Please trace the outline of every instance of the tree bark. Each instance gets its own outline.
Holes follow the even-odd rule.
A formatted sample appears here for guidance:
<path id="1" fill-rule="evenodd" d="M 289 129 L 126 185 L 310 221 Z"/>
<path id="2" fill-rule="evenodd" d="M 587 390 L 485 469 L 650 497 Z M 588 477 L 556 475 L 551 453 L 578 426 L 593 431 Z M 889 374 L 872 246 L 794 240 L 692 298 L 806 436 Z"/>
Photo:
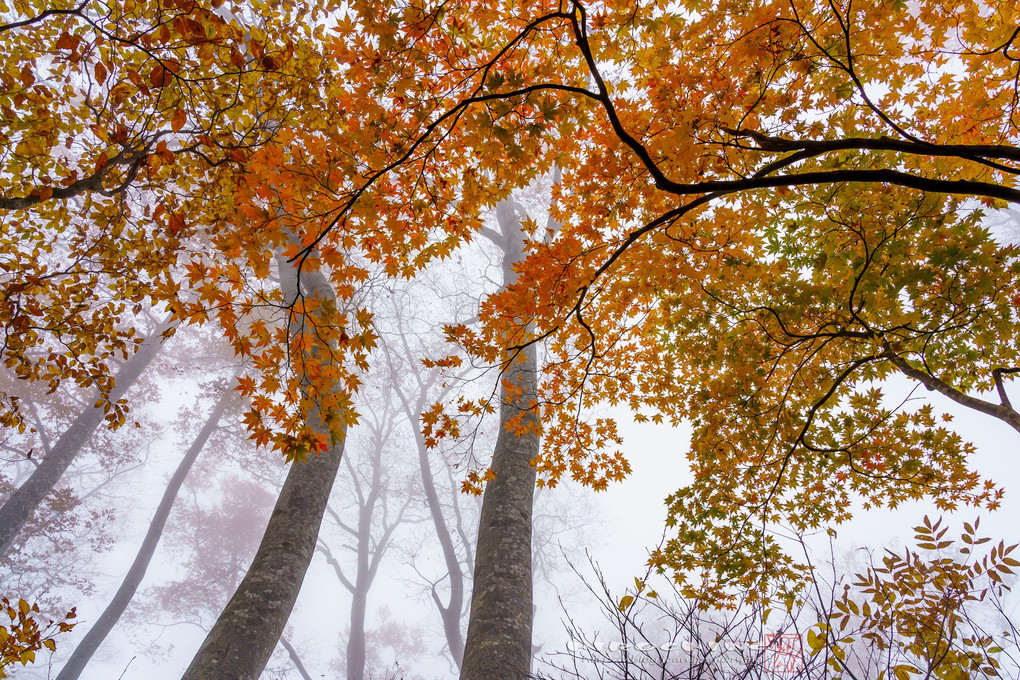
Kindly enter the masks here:
<path id="1" fill-rule="evenodd" d="M 75 649 L 71 656 L 58 675 L 56 680 L 76 680 L 126 609 L 142 580 L 160 539 L 166 522 L 181 487 L 195 461 L 218 424 L 233 396 L 233 391 L 228 389 L 220 398 L 175 471 L 166 488 L 138 552 L 121 585 L 107 607 Z"/>
<path id="2" fill-rule="evenodd" d="M 529 677 L 532 642 L 532 563 L 531 544 L 533 495 L 537 472 L 531 462 L 538 455 L 539 441 L 537 432 L 518 435 L 501 427 L 494 451 L 492 468 L 496 476 L 487 483 L 484 493 L 475 559 L 475 571 L 469 623 L 461 675 L 461 680 L 522 680 Z M 500 419 L 502 425 L 535 403 L 536 352 L 533 346 L 523 350 L 503 379 L 524 389 L 519 399 L 507 399 L 505 387 Z M 533 425 L 534 415 L 527 412 L 522 424 Z"/>
<path id="3" fill-rule="evenodd" d="M 101 407 L 89 406 L 77 417 L 58 439 L 32 474 L 8 499 L 0 509 L 0 557 L 6 556 L 10 551 L 15 539 L 28 520 L 57 484 L 92 434 L 105 418 L 105 410 Z M 162 333 L 173 325 L 166 323 L 156 329 L 124 363 L 114 380 L 114 386 L 108 395 L 109 401 L 114 402 L 120 399 L 137 380 L 145 369 L 158 354 L 162 346 Z"/>
<path id="4" fill-rule="evenodd" d="M 315 550 L 319 530 L 343 452 L 343 441 L 333 442 L 327 425 L 318 411 L 314 409 L 306 418 L 312 429 L 332 442 L 324 452 L 292 465 L 270 518 L 262 541 L 247 573 L 185 672 L 182 680 L 257 680 L 281 637 Z M 302 293 L 322 299 L 335 296 L 328 281 L 321 272 L 304 272 L 299 283 L 297 268 L 279 253 L 277 259 L 282 289 L 286 300 L 294 303 Z M 331 353 L 327 349 L 312 350 L 311 357 L 326 362 Z"/>
<path id="5" fill-rule="evenodd" d="M 258 680 L 281 636 L 297 597 L 314 550 L 323 513 L 342 456 L 343 444 L 335 444 L 317 456 L 311 454 L 305 461 L 292 464 L 260 545 L 247 573 L 182 677 L 186 680 Z"/>
<path id="6" fill-rule="evenodd" d="M 532 513 L 536 471 L 532 463 L 539 451 L 537 415 L 534 410 L 537 397 L 537 352 L 533 343 L 514 355 L 504 373 L 501 391 L 500 425 L 491 465 L 496 476 L 488 482 L 484 490 L 475 560 L 475 569 L 469 623 L 460 680 L 523 680 L 529 677 L 532 646 L 533 589 L 532 578 Z M 510 203 L 503 201 L 496 210 L 502 233 L 504 287 L 515 280 L 513 265 L 523 257 L 523 240 L 519 219 Z M 517 428 L 526 428 L 523 434 L 507 427 L 515 419 Z"/>

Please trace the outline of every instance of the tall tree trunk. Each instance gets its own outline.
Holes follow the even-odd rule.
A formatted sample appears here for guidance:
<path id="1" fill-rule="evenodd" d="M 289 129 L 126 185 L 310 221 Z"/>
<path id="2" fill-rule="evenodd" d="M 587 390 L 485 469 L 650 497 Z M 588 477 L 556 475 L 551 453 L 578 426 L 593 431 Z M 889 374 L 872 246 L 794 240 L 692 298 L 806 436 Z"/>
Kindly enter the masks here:
<path id="1" fill-rule="evenodd" d="M 334 444 L 318 455 L 310 455 L 304 462 L 293 462 L 252 564 L 183 676 L 183 680 L 256 680 L 264 669 L 282 634 L 297 597 L 314 550 L 323 513 L 342 456 L 343 444 Z"/>
<path id="2" fill-rule="evenodd" d="M 281 637 L 314 552 L 321 523 L 343 452 L 343 441 L 331 443 L 320 455 L 309 454 L 306 460 L 293 463 L 270 518 L 262 541 L 247 573 L 185 672 L 182 680 L 257 680 Z M 277 255 L 282 289 L 286 300 L 294 303 L 302 293 L 321 299 L 335 296 L 328 281 L 321 272 L 303 272 L 299 286 L 297 269 L 282 255 Z M 307 415 L 307 421 L 312 429 L 332 442 L 328 426 L 316 409 Z M 329 348 L 311 352 L 320 361 L 328 361 Z"/>
<path id="3" fill-rule="evenodd" d="M 31 475 L 8 499 L 0 509 L 0 558 L 8 554 L 18 534 L 35 511 L 53 489 L 95 430 L 104 421 L 105 413 L 102 407 L 89 406 L 71 424 L 49 450 L 43 460 Z M 132 356 L 127 359 L 117 374 L 108 398 L 112 402 L 119 400 L 137 380 L 145 369 L 158 354 L 162 346 L 162 333 L 173 325 L 165 322 L 149 336 Z"/>
<path id="4" fill-rule="evenodd" d="M 460 680 L 522 680 L 529 677 L 532 646 L 533 589 L 532 578 L 532 511 L 536 473 L 532 462 L 539 452 L 538 422 L 534 410 L 537 397 L 537 352 L 533 344 L 516 353 L 504 373 L 501 391 L 500 426 L 492 462 L 495 477 L 487 483 L 484 492 L 475 558 L 475 569 L 469 623 Z M 513 265 L 523 257 L 523 240 L 519 219 L 510 203 L 505 201 L 497 206 L 497 216 L 502 232 L 504 286 L 515 280 Z M 522 435 L 507 427 L 515 419 L 517 428 L 528 428 Z"/>
<path id="5" fill-rule="evenodd" d="M 218 424 L 233 396 L 232 390 L 228 389 L 220 398 L 175 471 L 166 488 L 137 554 L 122 583 L 110 603 L 75 649 L 70 658 L 57 676 L 57 680 L 76 680 L 126 609 L 143 578 L 160 539 L 166 522 L 181 487 L 195 461 Z"/>
<path id="6" fill-rule="evenodd" d="M 461 620 L 465 592 L 464 573 L 453 542 L 452 533 L 443 514 L 429 461 L 428 450 L 421 429 L 419 416 L 424 406 L 422 399 L 412 408 L 399 386 L 396 391 L 408 420 L 412 425 L 418 453 L 418 461 L 430 516 L 441 548 L 450 579 L 450 594 L 448 602 L 444 605 L 433 587 L 432 596 L 441 617 L 444 632 L 451 655 L 458 669 L 462 666 L 464 648 L 464 639 L 461 630 Z"/>
<path id="7" fill-rule="evenodd" d="M 381 461 L 377 456 L 373 462 L 372 480 L 367 496 L 359 509 L 357 537 L 356 570 L 352 593 L 353 598 L 350 613 L 350 632 L 346 649 L 347 680 L 363 680 L 366 660 L 366 619 L 368 594 L 374 579 L 374 573 L 370 570 L 372 521 L 376 502 L 381 491 Z"/>

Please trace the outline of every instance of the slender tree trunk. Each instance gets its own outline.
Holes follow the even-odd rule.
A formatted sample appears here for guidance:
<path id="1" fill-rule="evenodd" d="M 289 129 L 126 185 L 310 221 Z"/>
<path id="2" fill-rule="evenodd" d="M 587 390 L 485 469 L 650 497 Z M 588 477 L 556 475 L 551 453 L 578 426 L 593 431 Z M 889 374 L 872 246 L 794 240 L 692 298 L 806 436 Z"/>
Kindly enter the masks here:
<path id="1" fill-rule="evenodd" d="M 536 473 L 532 462 L 539 452 L 538 422 L 534 409 L 537 397 L 537 352 L 533 343 L 517 353 L 504 373 L 501 393 L 500 426 L 492 462 L 495 477 L 487 483 L 484 492 L 475 558 L 475 569 L 469 623 L 460 680 L 522 680 L 529 677 L 532 646 L 533 589 L 532 578 L 532 511 Z M 519 220 L 509 202 L 502 202 L 496 210 L 503 237 L 503 264 L 504 286 L 512 283 L 515 277 L 513 265 L 522 258 L 523 242 Z M 506 427 L 516 419 L 516 429 Z M 526 428 L 523 434 L 516 432 L 520 428 Z"/>
<path id="2" fill-rule="evenodd" d="M 347 680 L 363 680 L 364 676 L 366 659 L 366 637 L 365 624 L 366 620 L 368 588 L 359 579 L 354 590 L 350 614 L 350 632 L 346 649 Z"/>
<path id="3" fill-rule="evenodd" d="M 371 590 L 381 558 L 388 547 L 393 529 L 400 524 L 404 513 L 403 508 L 393 523 L 386 527 L 386 512 L 385 503 L 386 483 L 383 477 L 383 457 L 387 439 L 385 423 L 377 423 L 371 456 L 372 466 L 371 478 L 366 495 L 356 489 L 356 495 L 360 499 L 357 534 L 357 565 L 353 586 L 350 590 L 353 597 L 350 615 L 350 633 L 346 650 L 347 680 L 364 680 L 367 651 L 366 621 L 368 596 Z M 378 541 L 373 545 L 373 519 L 376 515 L 375 508 L 383 502 L 383 524 Z M 357 478 L 352 466 L 351 471 L 352 477 Z"/>
<path id="4" fill-rule="evenodd" d="M 10 496 L 0 509 L 0 557 L 6 556 L 10 551 L 15 539 L 25 524 L 55 486 L 93 433 L 104 420 L 105 414 L 103 408 L 92 406 L 85 409 L 64 432 L 50 449 L 43 460 L 28 479 Z M 108 398 L 111 402 L 120 400 L 162 348 L 162 333 L 172 326 L 164 323 L 146 339 L 132 356 L 127 359 L 116 376 Z"/>
<path id="5" fill-rule="evenodd" d="M 280 642 L 287 652 L 298 672 L 303 680 L 313 680 L 303 664 L 296 650 L 285 637 L 281 637 Z"/>
<path id="6" fill-rule="evenodd" d="M 57 676 L 57 680 L 76 680 L 126 609 L 143 578 L 160 539 L 166 522 L 181 487 L 195 461 L 218 424 L 233 396 L 233 391 L 228 389 L 219 399 L 197 436 L 176 469 L 167 486 L 139 550 L 120 587 L 107 607 L 75 649 L 70 658 Z"/>
<path id="7" fill-rule="evenodd" d="M 365 671 L 366 653 L 366 632 L 365 628 L 368 594 L 375 576 L 370 570 L 370 543 L 372 528 L 372 520 L 376 501 L 380 492 L 381 462 L 377 457 L 373 462 L 373 475 L 368 495 L 359 509 L 357 540 L 357 564 L 352 593 L 353 598 L 350 613 L 350 632 L 346 649 L 347 680 L 363 680 Z"/>
<path id="8" fill-rule="evenodd" d="M 418 453 L 418 457 L 422 480 L 430 515 L 443 555 L 450 579 L 450 595 L 445 606 L 433 588 L 433 599 L 440 613 L 444 632 L 451 655 L 458 669 L 462 666 L 464 647 L 464 640 L 461 630 L 461 620 L 465 592 L 464 573 L 453 542 L 452 534 L 443 514 L 428 457 L 428 450 L 421 432 L 419 417 L 423 404 L 419 403 L 413 410 L 402 392 L 398 388 L 397 392 L 405 413 L 413 427 Z"/>
<path id="9" fill-rule="evenodd" d="M 343 452 L 343 441 L 331 443 L 320 455 L 310 454 L 306 460 L 292 465 L 270 518 L 262 541 L 248 571 L 183 676 L 183 680 L 257 680 L 280 639 L 301 587 L 302 582 L 315 550 L 319 530 Z M 286 300 L 293 302 L 299 297 L 297 269 L 283 256 L 277 255 L 282 289 Z M 322 272 L 304 272 L 300 281 L 304 294 L 321 299 L 334 296 L 332 289 Z M 306 416 L 310 427 L 331 441 L 329 428 L 317 410 Z M 330 352 L 320 348 L 310 356 L 327 362 Z"/>

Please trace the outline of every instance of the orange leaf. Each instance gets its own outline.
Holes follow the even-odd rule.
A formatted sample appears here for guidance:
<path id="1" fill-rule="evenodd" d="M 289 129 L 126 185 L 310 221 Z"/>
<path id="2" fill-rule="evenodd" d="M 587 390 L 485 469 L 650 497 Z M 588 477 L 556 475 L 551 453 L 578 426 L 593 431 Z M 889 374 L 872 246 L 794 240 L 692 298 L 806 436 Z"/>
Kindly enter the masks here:
<path id="1" fill-rule="evenodd" d="M 172 214 L 168 220 L 167 231 L 172 235 L 177 235 L 186 226 L 183 218 L 176 214 Z"/>
<path id="2" fill-rule="evenodd" d="M 58 38 L 54 46 L 58 49 L 74 50 L 77 45 L 77 39 L 71 36 L 68 32 L 64 31 Z"/>
<path id="3" fill-rule="evenodd" d="M 185 124 L 187 120 L 187 114 L 183 109 L 179 108 L 174 113 L 170 123 L 174 132 L 179 132 Z"/>

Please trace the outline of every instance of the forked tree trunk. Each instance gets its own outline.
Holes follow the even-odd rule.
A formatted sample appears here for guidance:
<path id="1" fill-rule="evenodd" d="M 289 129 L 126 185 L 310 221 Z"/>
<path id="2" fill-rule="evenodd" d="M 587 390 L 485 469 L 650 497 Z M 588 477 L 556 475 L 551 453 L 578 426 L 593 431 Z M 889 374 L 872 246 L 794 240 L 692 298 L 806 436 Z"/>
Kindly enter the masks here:
<path id="1" fill-rule="evenodd" d="M 178 493 L 192 466 L 219 422 L 233 396 L 232 390 L 227 390 L 220 398 L 175 471 L 166 488 L 138 552 L 121 585 L 109 604 L 74 650 L 71 656 L 58 675 L 56 680 L 76 680 L 126 609 L 142 580 L 160 539 Z"/>
<path id="2" fill-rule="evenodd" d="M 94 432 L 105 419 L 105 411 L 102 407 L 89 406 L 77 417 L 52 446 L 42 461 L 27 480 L 10 496 L 0 509 L 0 557 L 6 556 L 10 551 L 15 539 L 26 523 L 56 485 Z M 164 323 L 155 330 L 125 362 L 114 378 L 114 385 L 108 397 L 111 402 L 119 400 L 137 380 L 146 368 L 162 349 L 162 333 L 173 326 Z"/>
<path id="3" fill-rule="evenodd" d="M 532 646 L 533 589 L 532 578 L 532 513 L 536 471 L 532 463 L 539 451 L 539 438 L 535 411 L 537 384 L 537 351 L 532 343 L 518 352 L 504 373 L 501 392 L 500 427 L 491 464 L 495 476 L 484 489 L 475 559 L 475 569 L 469 623 L 460 678 L 464 680 L 522 680 L 529 677 Z M 510 204 L 504 201 L 497 208 L 497 217 L 502 233 L 504 286 L 512 283 L 515 277 L 513 265 L 522 259 L 523 239 L 518 218 Z M 507 429 L 512 421 L 519 428 L 527 428 L 523 434 Z"/>
<path id="4" fill-rule="evenodd" d="M 281 637 L 314 552 L 321 523 L 343 452 L 343 440 L 330 444 L 324 452 L 292 465 L 251 566 L 183 676 L 183 680 L 256 680 L 261 674 Z M 306 272 L 301 275 L 301 294 L 322 299 L 335 295 L 322 272 Z M 281 255 L 277 255 L 282 289 L 286 300 L 293 302 L 299 297 L 297 270 Z M 307 415 L 308 426 L 331 441 L 329 429 L 317 411 Z M 330 353 L 327 349 L 311 353 L 326 362 Z"/>

